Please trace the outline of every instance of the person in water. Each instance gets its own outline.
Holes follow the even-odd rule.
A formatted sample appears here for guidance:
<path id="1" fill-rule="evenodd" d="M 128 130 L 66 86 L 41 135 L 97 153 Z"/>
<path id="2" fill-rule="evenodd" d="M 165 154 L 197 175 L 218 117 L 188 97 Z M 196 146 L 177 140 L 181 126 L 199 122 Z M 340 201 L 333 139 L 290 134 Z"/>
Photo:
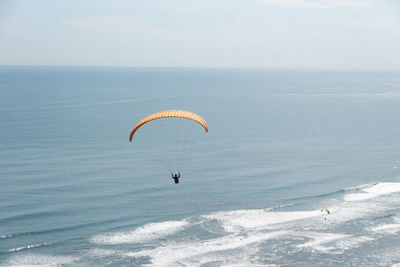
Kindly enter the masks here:
<path id="1" fill-rule="evenodd" d="M 173 174 L 171 171 L 171 175 L 174 180 L 175 184 L 178 184 L 179 182 L 180 175 L 179 171 L 178 174 Z"/>

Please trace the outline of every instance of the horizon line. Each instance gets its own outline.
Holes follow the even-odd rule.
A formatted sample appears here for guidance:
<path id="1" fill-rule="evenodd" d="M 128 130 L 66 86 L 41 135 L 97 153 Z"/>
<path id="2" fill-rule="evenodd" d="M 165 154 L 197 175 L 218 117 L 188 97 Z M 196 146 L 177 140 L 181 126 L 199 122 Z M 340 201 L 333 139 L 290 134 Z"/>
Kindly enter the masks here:
<path id="1" fill-rule="evenodd" d="M 278 67 L 238 67 L 216 66 L 156 66 L 122 65 L 63 65 L 55 64 L 57 65 L 45 64 L 0 64 L 0 67 L 59 67 L 96 68 L 134 68 L 173 69 L 216 69 L 249 70 L 300 70 L 327 71 L 332 70 L 339 71 L 337 70 L 346 71 L 400 71 L 400 68 L 371 68 L 367 67 L 365 68 L 357 67 L 359 68 L 335 67 Z"/>

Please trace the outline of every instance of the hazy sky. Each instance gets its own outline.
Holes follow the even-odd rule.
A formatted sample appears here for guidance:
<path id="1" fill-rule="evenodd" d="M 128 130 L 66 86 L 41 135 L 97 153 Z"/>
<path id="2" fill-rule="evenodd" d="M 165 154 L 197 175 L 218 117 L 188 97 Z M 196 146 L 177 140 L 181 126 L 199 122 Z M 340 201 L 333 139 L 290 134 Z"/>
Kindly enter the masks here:
<path id="1" fill-rule="evenodd" d="M 400 0 L 140 0 L 0 0 L 0 64 L 37 65 L 95 65 L 124 66 L 185 66 L 208 67 L 323 68 L 378 68 L 400 69 Z"/>

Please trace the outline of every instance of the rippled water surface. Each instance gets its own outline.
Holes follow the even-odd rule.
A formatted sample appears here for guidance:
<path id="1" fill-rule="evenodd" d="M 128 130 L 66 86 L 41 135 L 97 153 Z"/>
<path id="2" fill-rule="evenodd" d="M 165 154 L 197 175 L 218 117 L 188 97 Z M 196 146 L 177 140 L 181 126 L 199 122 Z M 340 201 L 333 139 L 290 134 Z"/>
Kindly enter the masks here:
<path id="1" fill-rule="evenodd" d="M 345 71 L 143 68 L 25 67 L 1 66 L 0 75 L 0 266 L 9 266 L 257 266 L 400 266 L 400 73 L 377 71 Z M 192 121 L 175 119 L 154 121 L 140 129 L 132 143 L 127 139 L 132 128 L 143 116 L 165 109 L 183 109 L 197 113 L 206 119 L 210 129 L 207 133 Z M 179 171 L 182 177 L 180 185 L 174 185 L 169 171 Z"/>

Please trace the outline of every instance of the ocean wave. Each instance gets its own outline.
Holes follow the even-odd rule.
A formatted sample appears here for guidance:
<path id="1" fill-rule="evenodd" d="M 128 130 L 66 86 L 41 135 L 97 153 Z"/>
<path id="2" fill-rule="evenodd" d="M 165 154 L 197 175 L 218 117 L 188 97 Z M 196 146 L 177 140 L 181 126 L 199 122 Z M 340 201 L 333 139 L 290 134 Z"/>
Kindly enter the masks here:
<path id="1" fill-rule="evenodd" d="M 400 217 L 392 217 L 392 222 L 390 223 L 385 223 L 379 224 L 375 226 L 366 228 L 366 230 L 377 233 L 378 234 L 398 234 L 396 233 L 400 232 Z"/>
<path id="2" fill-rule="evenodd" d="M 381 182 L 383 183 L 368 184 L 349 189 L 341 190 L 342 194 L 336 194 L 330 198 L 313 203 L 314 209 L 306 210 L 293 210 L 295 206 L 283 206 L 261 209 L 245 209 L 222 211 L 215 212 L 185 219 L 181 221 L 169 221 L 146 224 L 129 232 L 111 233 L 94 236 L 91 241 L 98 244 L 116 245 L 130 243 L 151 242 L 151 250 L 147 244 L 141 248 L 136 247 L 134 252 L 118 251 L 118 246 L 113 247 L 114 251 L 102 251 L 98 253 L 123 257 L 133 257 L 136 263 L 154 266 L 173 266 L 177 265 L 190 266 L 214 265 L 219 266 L 263 266 L 277 262 L 282 262 L 282 258 L 292 253 L 342 254 L 349 250 L 356 249 L 380 238 L 382 233 L 389 234 L 397 234 L 400 230 L 400 220 L 396 215 L 387 217 L 388 212 L 393 213 L 393 209 L 397 208 L 400 198 L 391 197 L 389 202 L 386 196 L 398 192 L 399 183 L 393 182 Z M 276 256 L 276 261 L 269 261 L 257 251 L 265 250 L 272 251 L 268 258 Z M 194 235 L 179 234 L 179 239 L 175 235 L 185 229 Z M 356 198 L 355 194 L 368 194 L 368 197 Z M 357 201 L 349 201 L 345 198 L 358 199 Z M 382 225 L 382 219 L 387 223 Z"/>
<path id="3" fill-rule="evenodd" d="M 375 198 L 382 196 L 400 192 L 400 183 L 396 182 L 380 182 L 382 183 L 370 184 L 366 185 L 355 188 L 354 189 L 362 192 L 358 193 L 352 193 L 344 196 L 344 200 L 349 202 L 352 201 L 356 201 L 367 200 Z"/>
<path id="4" fill-rule="evenodd" d="M 4 223 L 12 223 L 16 221 L 21 221 L 39 217 L 51 217 L 57 215 L 62 214 L 62 212 L 56 211 L 43 211 L 39 212 L 34 212 L 21 214 L 7 217 L 0 218 L 1 222 Z"/>
<path id="5" fill-rule="evenodd" d="M 368 230 L 382 234 L 383 233 L 387 233 L 394 234 L 399 232 L 400 230 L 400 223 L 396 223 L 392 224 L 383 224 L 373 227 L 367 228 Z"/>
<path id="6" fill-rule="evenodd" d="M 333 246 L 324 246 L 322 245 L 327 244 L 340 239 L 352 237 L 350 235 L 334 233 L 309 233 L 305 235 L 301 235 L 304 236 L 311 239 L 311 240 L 306 242 L 302 244 L 297 245 L 298 248 L 312 248 L 313 250 L 317 250 L 321 252 L 326 252 L 335 249 L 335 247 Z"/>
<path id="7" fill-rule="evenodd" d="M 56 228 L 51 228 L 40 231 L 26 232 L 22 232 L 3 235 L 0 236 L 0 239 L 17 238 L 15 237 L 28 236 L 39 235 L 55 233 L 74 230 L 79 229 L 91 227 L 98 225 L 101 225 L 107 223 L 117 221 L 115 220 L 106 220 L 104 221 L 92 223 L 87 223 L 72 225 L 64 227 Z"/>
<path id="8" fill-rule="evenodd" d="M 270 232 L 252 231 L 247 233 L 237 234 L 232 234 L 217 238 L 205 240 L 181 242 L 179 243 L 173 242 L 165 243 L 153 249 L 136 252 L 127 253 L 126 256 L 137 258 L 145 257 L 150 261 L 149 266 L 172 266 L 176 265 L 191 266 L 200 266 L 214 262 L 226 262 L 217 266 L 233 266 L 238 260 L 242 260 L 246 262 L 255 257 L 254 253 L 258 251 L 259 245 L 270 240 L 286 240 L 285 245 L 279 249 L 285 250 L 289 245 L 288 240 L 296 241 L 301 240 L 308 240 L 296 246 L 298 251 L 312 251 L 320 253 L 341 254 L 350 249 L 359 247 L 364 243 L 375 239 L 367 236 L 356 236 L 340 233 L 327 233 L 300 231 L 276 231 Z M 259 266 L 260 264 L 256 262 L 250 262 L 249 266 Z M 293 241 L 291 246 L 295 246 Z M 232 260 L 227 262 L 227 259 Z"/>
<path id="9" fill-rule="evenodd" d="M 29 249 L 33 248 L 37 248 L 39 247 L 52 245 L 52 243 L 39 243 L 41 244 L 36 244 L 24 246 L 11 249 L 8 250 L 8 252 L 15 252 Z"/>
<path id="10" fill-rule="evenodd" d="M 340 254 L 349 249 L 361 246 L 362 243 L 374 240 L 374 238 L 366 236 L 361 236 L 355 237 L 352 235 L 340 233 L 330 233 L 308 232 L 300 234 L 301 236 L 312 239 L 302 244 L 297 245 L 298 248 L 307 248 L 311 249 L 315 251 L 326 253 Z"/>
<path id="11" fill-rule="evenodd" d="M 245 229 L 266 228 L 274 228 L 271 226 L 278 224 L 296 221 L 310 218 L 315 217 L 320 217 L 324 215 L 320 210 L 302 211 L 278 212 L 269 211 L 262 209 L 255 209 L 251 210 L 239 210 L 233 211 L 219 212 L 209 215 L 201 216 L 208 220 L 214 220 L 219 221 L 226 232 L 239 232 Z"/>
<path id="12" fill-rule="evenodd" d="M 2 264 L 0 266 L 9 267 L 19 267 L 36 266 L 57 267 L 67 265 L 72 265 L 80 259 L 78 257 L 70 256 L 55 256 L 40 254 L 34 254 L 28 253 L 30 254 L 17 254 L 9 258 Z"/>
<path id="13" fill-rule="evenodd" d="M 96 236 L 91 239 L 91 242 L 99 244 L 115 244 L 134 243 L 138 243 L 158 239 L 182 230 L 190 224 L 186 220 L 181 221 L 168 221 L 157 223 L 152 223 L 144 225 L 133 230 L 134 231 L 113 233 L 107 234 L 103 234 Z"/>
<path id="14" fill-rule="evenodd" d="M 150 257 L 152 265 L 157 266 L 167 266 L 189 258 L 193 261 L 198 262 L 194 265 L 200 266 L 198 257 L 202 256 L 208 253 L 213 253 L 241 248 L 256 243 L 276 238 L 283 235 L 288 234 L 284 231 L 275 231 L 277 232 L 263 233 L 256 232 L 245 235 L 237 235 L 235 234 L 209 240 L 190 242 L 183 242 L 179 244 L 174 243 L 163 245 L 151 250 L 146 250 L 138 252 L 127 253 L 126 256 L 135 257 Z M 225 255 L 221 255 L 218 259 L 224 259 Z M 193 265 L 193 263 L 188 265 Z"/>

